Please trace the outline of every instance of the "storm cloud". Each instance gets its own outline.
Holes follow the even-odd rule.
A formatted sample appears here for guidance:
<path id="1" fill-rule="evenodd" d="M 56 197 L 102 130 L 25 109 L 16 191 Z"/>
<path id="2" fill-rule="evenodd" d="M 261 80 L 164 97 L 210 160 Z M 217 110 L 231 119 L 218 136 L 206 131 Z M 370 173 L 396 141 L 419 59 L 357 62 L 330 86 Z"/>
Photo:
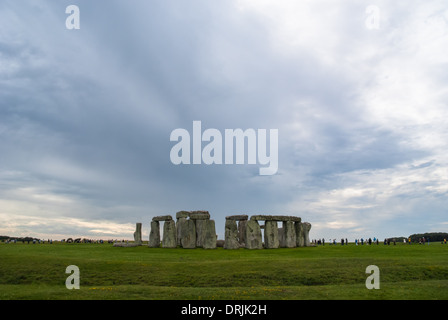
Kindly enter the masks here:
<path id="1" fill-rule="evenodd" d="M 234 214 L 296 214 L 312 224 L 311 238 L 343 238 L 405 236 L 415 232 L 438 231 L 447 224 L 448 161 L 447 88 L 448 11 L 443 1 L 411 1 L 404 4 L 375 1 L 379 13 L 378 28 L 369 28 L 367 7 L 372 4 L 366 1 L 176 1 L 8 1 L 0 3 L 0 234 L 49 238 L 80 236 L 95 238 L 131 238 L 136 222 L 143 222 L 144 235 L 149 234 L 149 222 L 153 216 L 171 214 L 181 210 L 208 210 L 216 221 L 218 237 L 224 237 L 224 216 Z M 279 129 L 278 173 L 272 176 L 259 176 L 259 165 L 174 165 L 170 160 L 170 133 L 177 128 L 192 129 L 193 121 L 201 121 L 204 129 Z M 73 4 L 80 8 L 80 29 L 67 29 L 65 8 Z"/>

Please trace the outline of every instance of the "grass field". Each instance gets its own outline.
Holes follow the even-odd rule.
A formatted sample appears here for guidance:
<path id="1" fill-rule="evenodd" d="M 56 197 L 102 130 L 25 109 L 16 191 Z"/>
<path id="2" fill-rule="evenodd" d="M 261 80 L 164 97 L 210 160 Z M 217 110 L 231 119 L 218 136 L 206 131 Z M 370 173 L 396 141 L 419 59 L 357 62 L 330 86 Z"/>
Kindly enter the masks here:
<path id="1" fill-rule="evenodd" d="M 448 246 L 433 242 L 429 245 L 358 245 L 330 245 L 292 249 L 236 250 L 175 249 L 149 248 L 145 246 L 124 248 L 114 247 L 110 244 L 8 244 L 0 243 L 0 300 L 15 299 L 110 299 L 239 300 L 249 299 L 253 300 L 344 299 L 398 299 L 402 300 L 417 299 L 448 299 Z M 65 272 L 67 265 L 77 265 L 80 270 L 80 290 L 68 290 L 64 284 L 68 276 Z M 380 289 L 368 290 L 365 285 L 368 275 L 365 268 L 370 265 L 377 265 L 380 271 Z"/>

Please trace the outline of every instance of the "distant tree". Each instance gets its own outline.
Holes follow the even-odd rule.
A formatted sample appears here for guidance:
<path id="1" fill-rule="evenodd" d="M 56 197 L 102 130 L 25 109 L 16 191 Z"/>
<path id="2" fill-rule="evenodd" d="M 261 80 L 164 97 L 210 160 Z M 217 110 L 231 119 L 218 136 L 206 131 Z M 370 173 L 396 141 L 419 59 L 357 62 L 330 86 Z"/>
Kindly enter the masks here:
<path id="1" fill-rule="evenodd" d="M 425 233 L 413 234 L 409 236 L 411 238 L 411 242 L 417 242 L 424 237 L 427 241 L 429 238 L 430 242 L 439 242 L 445 240 L 443 239 L 448 239 L 448 233 L 440 232 L 432 232 L 428 233 Z"/>

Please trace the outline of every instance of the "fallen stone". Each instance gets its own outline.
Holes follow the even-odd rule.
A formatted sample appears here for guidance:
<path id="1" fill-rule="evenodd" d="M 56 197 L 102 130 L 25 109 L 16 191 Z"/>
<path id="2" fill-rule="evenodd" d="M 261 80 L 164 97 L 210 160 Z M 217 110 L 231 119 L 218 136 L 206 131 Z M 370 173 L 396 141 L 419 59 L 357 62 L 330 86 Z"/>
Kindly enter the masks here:
<path id="1" fill-rule="evenodd" d="M 225 241 L 225 240 L 220 239 L 216 241 L 216 247 L 224 247 Z"/>
<path id="2" fill-rule="evenodd" d="M 139 246 L 138 244 L 134 243 L 117 242 L 113 244 L 113 247 L 135 247 Z"/>

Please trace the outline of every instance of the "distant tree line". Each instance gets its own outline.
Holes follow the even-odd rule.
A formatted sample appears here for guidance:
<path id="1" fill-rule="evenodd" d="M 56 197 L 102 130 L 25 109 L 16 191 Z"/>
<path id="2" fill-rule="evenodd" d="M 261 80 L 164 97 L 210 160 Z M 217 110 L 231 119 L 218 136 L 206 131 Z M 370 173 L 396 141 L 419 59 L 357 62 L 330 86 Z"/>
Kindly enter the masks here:
<path id="1" fill-rule="evenodd" d="M 435 242 L 440 242 L 445 240 L 443 239 L 447 239 L 448 241 L 448 233 L 440 232 L 433 232 L 429 233 L 425 233 L 413 234 L 409 236 L 411 238 L 411 242 L 419 242 L 420 239 L 425 238 L 426 241 Z"/>
<path id="2" fill-rule="evenodd" d="M 4 236 L 0 235 L 0 242 L 3 242 L 7 240 L 17 240 L 17 242 L 26 242 L 35 240 L 39 240 L 37 238 L 27 237 L 16 237 Z"/>

